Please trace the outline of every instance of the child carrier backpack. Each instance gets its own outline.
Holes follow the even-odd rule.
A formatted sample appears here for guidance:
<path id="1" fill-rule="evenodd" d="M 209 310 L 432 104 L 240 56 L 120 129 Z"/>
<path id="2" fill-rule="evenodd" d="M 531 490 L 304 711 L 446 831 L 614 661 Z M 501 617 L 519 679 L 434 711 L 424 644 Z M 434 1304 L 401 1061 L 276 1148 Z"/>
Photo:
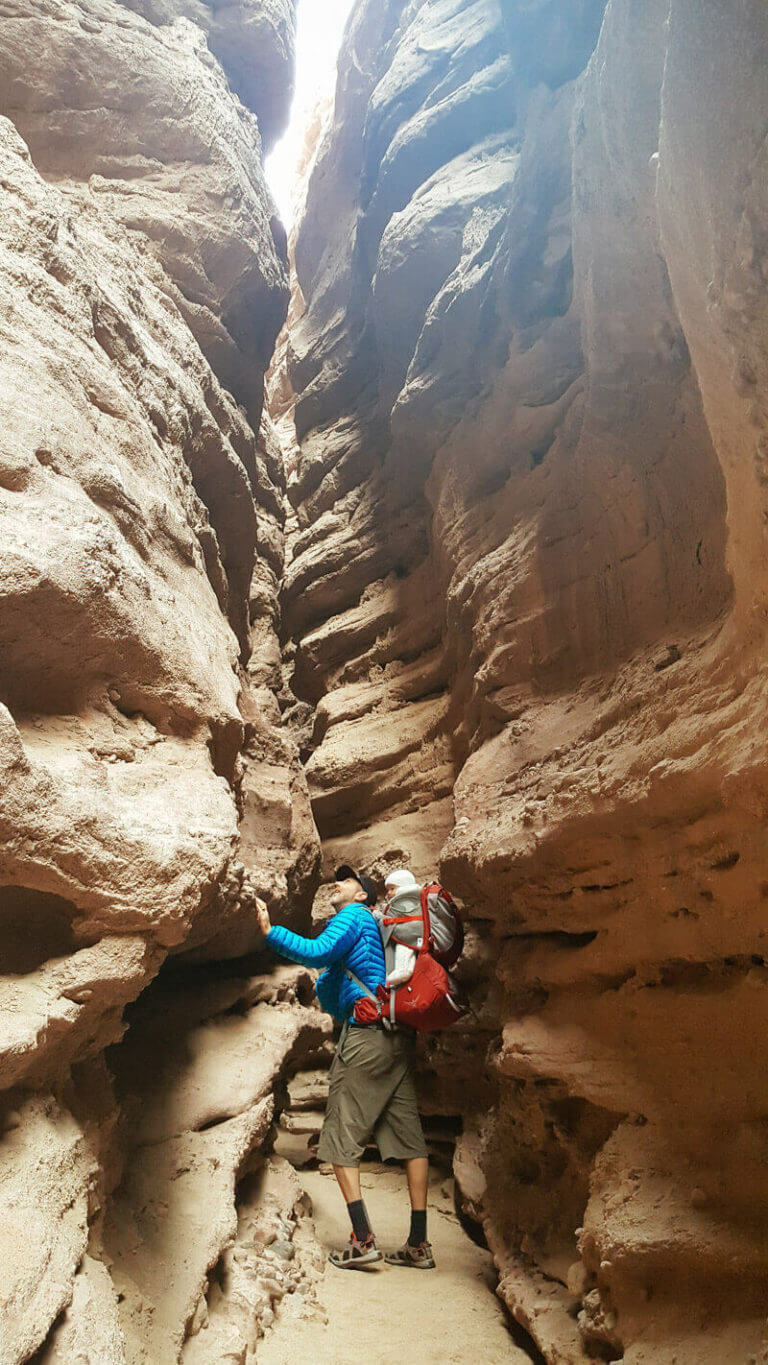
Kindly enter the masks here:
<path id="1" fill-rule="evenodd" d="M 463 948 L 464 930 L 457 908 L 449 893 L 435 882 L 421 887 L 407 888 L 393 896 L 378 919 L 386 952 L 391 943 L 401 943 L 415 951 L 416 959 L 410 979 L 392 989 L 380 985 L 375 996 L 347 968 L 347 973 L 365 993 L 365 998 L 356 1002 L 353 1017 L 357 1023 L 381 1022 L 385 1028 L 401 1026 L 424 1032 L 441 1031 L 456 1022 L 465 1011 L 446 968 L 455 964 Z"/>
<path id="2" fill-rule="evenodd" d="M 461 954 L 464 944 L 464 928 L 455 903 L 449 893 L 437 883 L 428 883 L 420 887 L 409 887 L 397 892 L 385 906 L 380 922 L 385 949 L 390 942 L 401 943 L 420 952 L 425 949 L 443 967 L 448 969 L 454 966 Z"/>

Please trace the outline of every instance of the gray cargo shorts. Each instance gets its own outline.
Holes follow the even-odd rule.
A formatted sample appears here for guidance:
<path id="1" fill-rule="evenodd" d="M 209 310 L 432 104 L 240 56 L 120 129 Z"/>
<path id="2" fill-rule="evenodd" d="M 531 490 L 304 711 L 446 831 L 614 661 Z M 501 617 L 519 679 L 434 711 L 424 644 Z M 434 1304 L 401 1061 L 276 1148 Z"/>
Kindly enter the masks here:
<path id="1" fill-rule="evenodd" d="M 383 1160 L 392 1159 L 406 1160 L 428 1156 L 419 1116 L 413 1075 L 416 1038 L 404 1031 L 386 1032 L 377 1026 L 361 1027 L 351 1026 L 343 1030 L 329 1074 L 329 1098 L 317 1153 L 320 1160 L 343 1166 L 357 1166 L 372 1133 Z"/>

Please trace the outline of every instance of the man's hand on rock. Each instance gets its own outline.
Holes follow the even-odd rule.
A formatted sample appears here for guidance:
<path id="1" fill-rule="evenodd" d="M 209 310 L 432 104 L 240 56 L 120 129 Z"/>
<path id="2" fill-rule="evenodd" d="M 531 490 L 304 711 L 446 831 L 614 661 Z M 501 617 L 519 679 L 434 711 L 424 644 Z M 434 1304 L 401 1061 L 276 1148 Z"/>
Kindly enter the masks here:
<path id="1" fill-rule="evenodd" d="M 256 896 L 255 903 L 258 923 L 260 931 L 265 937 L 268 934 L 272 926 L 267 906 L 264 901 Z"/>

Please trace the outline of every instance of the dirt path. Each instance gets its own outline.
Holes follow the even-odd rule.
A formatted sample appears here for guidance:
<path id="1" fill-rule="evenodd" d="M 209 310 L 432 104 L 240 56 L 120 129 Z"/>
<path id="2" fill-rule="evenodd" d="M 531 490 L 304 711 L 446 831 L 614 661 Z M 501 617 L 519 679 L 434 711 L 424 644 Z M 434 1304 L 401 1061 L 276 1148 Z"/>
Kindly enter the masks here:
<path id="1" fill-rule="evenodd" d="M 388 1267 L 369 1272 L 339 1272 L 328 1266 L 318 1291 L 328 1322 L 297 1320 L 290 1312 L 290 1299 L 258 1350 L 259 1365 L 296 1365 L 304 1360 L 316 1365 L 376 1365 L 399 1360 L 423 1364 L 468 1365 L 482 1359 L 485 1365 L 530 1365 L 531 1357 L 515 1345 L 507 1329 L 503 1310 L 493 1293 L 494 1275 L 490 1256 L 467 1237 L 453 1213 L 451 1186 L 444 1178 L 433 1177 L 430 1195 L 430 1236 L 439 1267 L 435 1272 L 417 1272 Z M 397 1170 L 363 1167 L 364 1199 L 381 1246 L 401 1246 L 408 1228 L 408 1204 L 404 1178 Z M 348 1235 L 343 1206 L 333 1177 L 316 1170 L 298 1173 L 312 1201 L 318 1240 L 325 1246 L 339 1245 Z"/>

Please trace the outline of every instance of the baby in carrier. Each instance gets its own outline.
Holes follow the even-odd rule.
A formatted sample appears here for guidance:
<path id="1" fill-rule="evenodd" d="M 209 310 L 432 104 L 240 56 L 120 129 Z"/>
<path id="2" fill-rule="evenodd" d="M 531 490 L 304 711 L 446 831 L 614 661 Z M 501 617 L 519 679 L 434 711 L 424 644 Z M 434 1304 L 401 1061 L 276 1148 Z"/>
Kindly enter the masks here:
<path id="1" fill-rule="evenodd" d="M 423 923 L 420 906 L 420 886 L 413 874 L 404 868 L 386 874 L 385 885 L 386 903 L 383 910 L 375 912 L 379 923 L 385 950 L 385 961 L 387 970 L 386 983 L 387 988 L 395 988 L 407 982 L 413 974 L 418 949 L 423 945 Z M 406 919 L 405 924 L 388 924 L 383 921 L 392 919 Z"/>

